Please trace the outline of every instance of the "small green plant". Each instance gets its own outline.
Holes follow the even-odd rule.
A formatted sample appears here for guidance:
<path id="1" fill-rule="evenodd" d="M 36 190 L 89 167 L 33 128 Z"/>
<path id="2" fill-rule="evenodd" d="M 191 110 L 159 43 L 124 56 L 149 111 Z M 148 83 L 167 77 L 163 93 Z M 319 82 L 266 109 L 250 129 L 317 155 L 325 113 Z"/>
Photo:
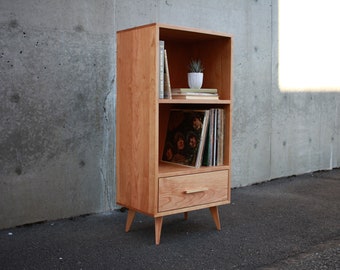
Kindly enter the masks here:
<path id="1" fill-rule="evenodd" d="M 197 59 L 194 59 L 190 61 L 189 65 L 188 69 L 189 67 L 189 72 L 196 73 L 202 73 L 204 69 L 203 64 L 202 66 L 201 60 Z"/>

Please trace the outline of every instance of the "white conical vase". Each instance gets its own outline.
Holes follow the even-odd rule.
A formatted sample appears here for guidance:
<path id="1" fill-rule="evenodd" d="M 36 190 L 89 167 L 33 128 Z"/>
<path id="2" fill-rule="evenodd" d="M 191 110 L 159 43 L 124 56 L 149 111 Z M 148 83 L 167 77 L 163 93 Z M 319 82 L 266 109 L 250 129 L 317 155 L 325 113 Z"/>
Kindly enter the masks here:
<path id="1" fill-rule="evenodd" d="M 203 73 L 195 73 L 191 72 L 193 73 L 188 73 L 188 84 L 190 88 L 195 89 L 200 89 L 202 87 L 203 81 Z"/>

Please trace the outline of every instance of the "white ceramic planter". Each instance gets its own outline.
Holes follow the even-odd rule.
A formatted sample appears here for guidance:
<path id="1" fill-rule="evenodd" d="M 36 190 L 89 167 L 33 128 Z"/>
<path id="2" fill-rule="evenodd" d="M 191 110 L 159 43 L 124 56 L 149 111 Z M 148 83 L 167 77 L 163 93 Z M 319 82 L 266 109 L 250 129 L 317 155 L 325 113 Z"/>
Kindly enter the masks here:
<path id="1" fill-rule="evenodd" d="M 203 73 L 188 73 L 188 84 L 190 88 L 196 89 L 200 89 L 202 87 L 203 81 Z"/>

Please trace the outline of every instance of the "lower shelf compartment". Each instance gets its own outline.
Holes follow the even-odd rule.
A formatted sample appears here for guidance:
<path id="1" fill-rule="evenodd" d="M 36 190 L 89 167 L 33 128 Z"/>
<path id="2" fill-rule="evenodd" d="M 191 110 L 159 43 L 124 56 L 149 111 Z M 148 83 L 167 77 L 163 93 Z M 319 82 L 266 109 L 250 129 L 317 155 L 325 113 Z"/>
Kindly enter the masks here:
<path id="1" fill-rule="evenodd" d="M 229 201 L 229 193 L 228 170 L 219 171 L 195 174 L 178 176 L 166 177 L 159 178 L 159 194 L 158 211 L 161 212 L 190 207 L 203 205 L 221 201 Z"/>

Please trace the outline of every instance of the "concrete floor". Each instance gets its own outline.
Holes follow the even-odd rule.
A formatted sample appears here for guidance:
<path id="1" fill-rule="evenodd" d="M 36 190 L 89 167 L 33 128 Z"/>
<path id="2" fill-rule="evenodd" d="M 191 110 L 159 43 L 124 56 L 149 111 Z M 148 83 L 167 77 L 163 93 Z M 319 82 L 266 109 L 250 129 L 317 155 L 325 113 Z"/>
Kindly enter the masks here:
<path id="1" fill-rule="evenodd" d="M 154 245 L 154 220 L 138 213 L 129 233 L 124 233 L 125 221 L 127 212 L 115 211 L 111 213 L 87 216 L 64 220 L 50 221 L 39 224 L 28 225 L 0 231 L 0 269 L 340 269 L 340 168 L 330 171 L 326 171 L 280 179 L 257 185 L 232 190 L 232 204 L 220 207 L 222 231 L 217 231 L 208 210 L 201 210 L 189 213 L 189 220 L 183 220 L 183 215 L 164 217 L 161 241 L 159 246 Z"/>

